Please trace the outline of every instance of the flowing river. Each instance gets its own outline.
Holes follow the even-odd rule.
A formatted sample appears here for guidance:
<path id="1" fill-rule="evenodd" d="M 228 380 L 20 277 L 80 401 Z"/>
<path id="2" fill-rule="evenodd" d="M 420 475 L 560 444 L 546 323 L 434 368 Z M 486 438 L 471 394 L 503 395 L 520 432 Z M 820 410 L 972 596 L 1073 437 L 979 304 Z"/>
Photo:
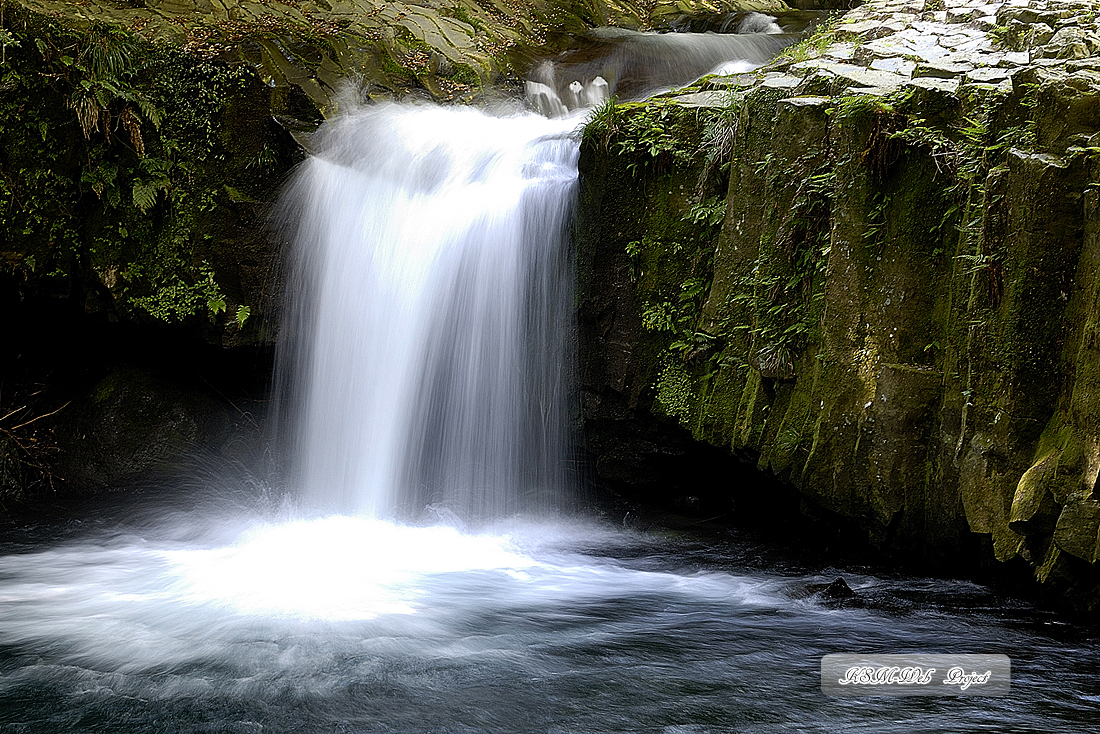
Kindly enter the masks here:
<path id="1" fill-rule="evenodd" d="M 867 569 L 823 567 L 730 532 L 710 535 L 622 527 L 622 518 L 583 510 L 573 475 L 572 279 L 568 239 L 577 182 L 577 118 L 382 104 L 351 113 L 321 129 L 282 203 L 281 227 L 294 245 L 277 385 L 282 419 L 278 445 L 290 468 L 286 492 L 266 493 L 262 483 L 207 477 L 198 491 L 134 493 L 97 502 L 75 518 L 6 529 L 0 549 L 0 732 L 784 732 L 1085 732 L 1096 726 L 1100 703 L 1097 635 L 971 583 L 877 574 Z M 843 652 L 998 653 L 1013 659 L 1012 694 L 1006 697 L 831 698 L 820 690 L 820 656 Z M 845 576 L 859 601 L 830 602 L 817 588 Z"/>
<path id="2" fill-rule="evenodd" d="M 654 530 L 643 532 L 589 519 L 505 520 L 470 534 L 446 525 L 414 526 L 352 516 L 303 517 L 277 506 L 264 511 L 206 497 L 188 512 L 126 496 L 124 506 L 94 508 L 95 521 L 58 522 L 22 531 L 2 546 L 0 569 L 0 732 L 767 732 L 1088 732 L 1094 729 L 1100 693 L 1097 635 L 973 584 L 815 566 L 734 534 L 703 538 Z M 832 698 L 819 689 L 820 656 L 845 652 L 1001 653 L 1013 659 L 1012 691 L 1008 697 Z M 831 603 L 810 591 L 842 574 L 862 600 L 862 606 Z"/>

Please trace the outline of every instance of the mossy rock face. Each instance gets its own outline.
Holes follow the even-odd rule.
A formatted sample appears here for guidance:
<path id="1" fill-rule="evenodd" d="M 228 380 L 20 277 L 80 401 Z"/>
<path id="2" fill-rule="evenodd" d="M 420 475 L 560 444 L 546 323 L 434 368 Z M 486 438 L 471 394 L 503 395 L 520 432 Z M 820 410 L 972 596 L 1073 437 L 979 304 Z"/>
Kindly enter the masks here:
<path id="1" fill-rule="evenodd" d="M 300 90 L 328 117 L 339 112 L 341 90 L 351 78 L 372 96 L 419 92 L 440 100 L 470 101 L 486 87 L 521 75 L 535 60 L 564 49 L 594 26 L 615 26 L 640 30 L 671 27 L 687 19 L 724 18 L 747 11 L 790 12 L 783 0 L 684 0 L 660 2 L 641 0 L 450 0 L 443 2 L 384 2 L 380 0 L 319 0 L 301 3 L 194 0 L 155 0 L 134 4 L 95 0 L 77 3 L 58 0 L 17 0 L 23 7 L 71 23 L 108 22 L 148 39 L 178 48 L 203 59 L 251 65 L 265 82 L 277 87 L 293 86 Z"/>
<path id="2" fill-rule="evenodd" d="M 578 243 L 581 266 L 581 349 L 586 415 L 599 470 L 601 450 L 621 450 L 609 436 L 644 436 L 646 426 L 676 426 L 704 444 L 723 448 L 798 490 L 812 515 L 820 511 L 857 522 L 884 557 L 947 572 L 974 571 L 995 562 L 1030 565 L 1048 595 L 1078 608 L 1095 609 L 1098 593 L 1096 484 L 1100 469 L 1100 355 L 1097 351 L 1098 203 L 1100 116 L 1095 105 L 1100 82 L 1073 61 L 1022 67 L 1000 86 L 878 75 L 813 57 L 833 42 L 826 37 L 819 49 L 812 40 L 756 74 L 711 79 L 644 106 L 606 113 L 586 130 Z M 638 166 L 626 119 L 649 119 L 643 139 L 660 142 L 684 117 L 706 120 L 690 139 L 676 138 L 697 152 L 660 166 Z M 699 279 L 709 285 L 674 330 L 651 329 L 653 298 Z M 683 222 L 682 213 L 701 206 L 717 175 L 729 183 L 716 237 L 711 223 Z M 870 6 L 845 33 L 888 34 Z M 668 198 L 667 192 L 686 183 L 687 203 Z M 870 82 L 896 85 L 892 91 L 851 89 Z M 622 466 L 612 481 L 630 488 Z M 652 243 L 637 260 L 633 242 Z M 678 221 L 674 237 L 665 234 L 668 221 Z M 733 485 L 711 491 L 739 494 Z"/>
<path id="3" fill-rule="evenodd" d="M 299 114 L 310 107 L 293 94 L 274 94 L 250 68 L 203 61 L 171 47 L 151 44 L 109 25 L 94 24 L 80 30 L 13 6 L 7 8 L 3 24 L 10 37 L 0 69 L 4 93 L 0 100 L 0 227 L 5 265 L 18 276 L 25 297 L 64 297 L 105 319 L 182 325 L 209 341 L 231 345 L 265 340 L 263 312 L 269 301 L 275 253 L 262 224 L 280 181 L 303 153 L 288 132 L 273 120 L 272 112 Z"/>

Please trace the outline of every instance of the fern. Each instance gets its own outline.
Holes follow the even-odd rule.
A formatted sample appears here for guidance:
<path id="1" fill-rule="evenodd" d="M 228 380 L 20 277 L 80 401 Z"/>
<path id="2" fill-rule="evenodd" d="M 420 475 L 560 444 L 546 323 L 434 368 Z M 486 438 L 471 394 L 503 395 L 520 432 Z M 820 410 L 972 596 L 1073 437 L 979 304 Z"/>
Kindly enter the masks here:
<path id="1" fill-rule="evenodd" d="M 138 180 L 133 184 L 133 204 L 144 214 L 155 205 L 158 197 L 158 190 L 156 185 Z"/>

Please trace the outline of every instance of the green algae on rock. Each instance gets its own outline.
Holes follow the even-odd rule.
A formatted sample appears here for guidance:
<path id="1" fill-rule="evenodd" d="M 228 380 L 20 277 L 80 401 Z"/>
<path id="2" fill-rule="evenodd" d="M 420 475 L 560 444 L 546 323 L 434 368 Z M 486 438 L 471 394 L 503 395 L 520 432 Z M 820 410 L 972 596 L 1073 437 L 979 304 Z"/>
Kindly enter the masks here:
<path id="1" fill-rule="evenodd" d="M 857 521 L 873 545 L 903 561 L 953 571 L 1003 564 L 1027 566 L 1051 596 L 1081 608 L 1100 609 L 1096 496 L 1098 429 L 1095 340 L 1097 137 L 1100 133 L 1100 78 L 1094 68 L 1095 12 L 1086 3 L 1015 3 L 999 6 L 951 1 L 925 12 L 921 4 L 881 0 L 853 11 L 755 74 L 713 78 L 647 104 L 665 111 L 662 126 L 687 131 L 682 120 L 721 121 L 728 188 L 720 233 L 681 223 L 671 238 L 666 225 L 703 203 L 716 169 L 704 163 L 714 135 L 675 136 L 679 148 L 697 153 L 667 158 L 666 166 L 638 166 L 627 126 L 590 125 L 584 142 L 578 248 L 581 271 L 581 347 L 586 416 L 597 468 L 648 421 L 678 426 L 706 444 L 723 447 L 797 489 L 807 509 Z M 685 314 L 676 331 L 648 329 L 650 304 L 699 279 L 708 283 L 699 307 Z M 1080 31 L 1087 57 L 1043 34 L 1017 34 L 1006 47 L 1000 28 L 1031 15 Z M 631 242 L 646 243 L 644 279 L 630 256 Z M 647 480 L 619 468 L 611 478 L 625 486 Z M 604 117 L 655 115 L 644 106 Z"/>

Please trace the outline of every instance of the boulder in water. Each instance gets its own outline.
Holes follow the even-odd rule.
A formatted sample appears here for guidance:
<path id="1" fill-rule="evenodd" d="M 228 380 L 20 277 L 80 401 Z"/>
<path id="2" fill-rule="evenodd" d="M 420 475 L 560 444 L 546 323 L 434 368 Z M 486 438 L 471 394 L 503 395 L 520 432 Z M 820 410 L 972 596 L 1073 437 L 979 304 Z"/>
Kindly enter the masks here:
<path id="1" fill-rule="evenodd" d="M 818 584 L 810 585 L 806 588 L 810 593 L 810 597 L 826 606 L 839 607 L 859 607 L 863 605 L 862 601 L 842 577 L 838 577 L 829 584 Z"/>

